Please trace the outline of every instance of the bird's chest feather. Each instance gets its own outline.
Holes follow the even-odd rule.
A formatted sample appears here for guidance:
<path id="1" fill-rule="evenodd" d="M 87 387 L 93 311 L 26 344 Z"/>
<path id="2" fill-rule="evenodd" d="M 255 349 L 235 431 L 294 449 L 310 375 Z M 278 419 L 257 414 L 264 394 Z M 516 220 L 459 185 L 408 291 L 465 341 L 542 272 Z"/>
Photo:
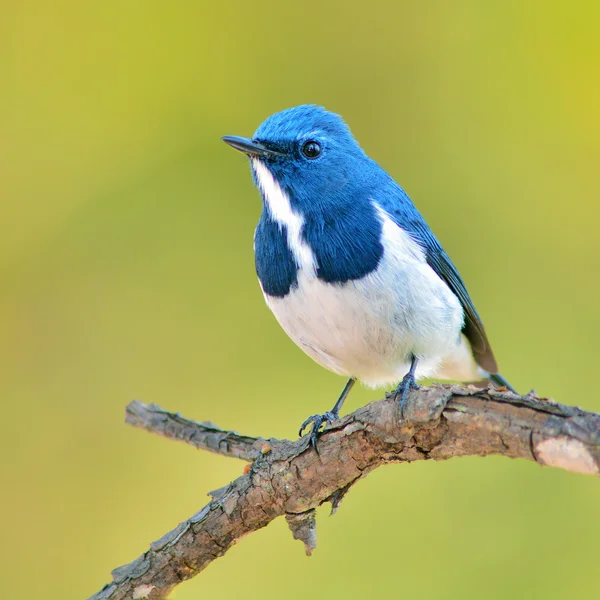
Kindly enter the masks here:
<path id="1" fill-rule="evenodd" d="M 270 296 L 283 297 L 298 286 L 298 274 L 300 270 L 309 280 L 316 278 L 326 283 L 340 284 L 359 279 L 376 270 L 383 255 L 383 247 L 381 242 L 382 222 L 374 205 L 369 202 L 358 203 L 342 202 L 326 210 L 316 209 L 303 213 L 294 207 L 287 193 L 283 191 L 270 172 L 259 160 L 253 166 L 264 201 L 264 209 L 255 233 L 254 245 L 257 273 L 264 292 Z"/>
<path id="2" fill-rule="evenodd" d="M 434 363 L 456 344 L 463 322 L 463 314 L 458 300 L 425 261 L 422 251 L 411 238 L 388 219 L 381 218 L 381 252 L 374 268 L 361 275 L 343 278 L 339 276 L 344 268 L 344 260 L 352 261 L 352 251 L 345 255 L 337 248 L 328 255 L 324 246 L 318 252 L 312 252 L 310 261 L 304 266 L 298 265 L 285 228 L 271 230 L 271 236 L 280 235 L 276 245 L 286 249 L 286 258 L 275 264 L 269 263 L 267 249 L 262 247 L 269 226 L 265 223 L 257 229 L 256 243 L 257 267 L 266 302 L 285 331 L 305 352 L 322 365 L 338 373 L 359 378 L 368 383 L 378 385 L 398 379 L 406 369 L 412 353 Z M 275 284 L 284 280 L 285 264 L 290 265 L 290 275 L 284 285 Z M 326 277 L 320 276 L 323 262 L 333 266 L 324 270 Z"/>
<path id="3" fill-rule="evenodd" d="M 384 251 L 376 269 L 362 277 L 341 283 L 330 283 L 298 269 L 296 284 L 284 297 L 265 296 L 268 305 L 285 331 L 305 352 L 322 365 L 340 374 L 357 377 L 368 384 L 379 385 L 398 380 L 406 371 L 412 354 L 421 358 L 424 371 L 431 368 L 457 344 L 463 323 L 463 313 L 458 300 L 424 260 L 420 260 L 417 248 L 413 248 L 409 239 L 405 245 L 384 243 Z"/>
<path id="4" fill-rule="evenodd" d="M 336 372 L 376 384 L 395 380 L 414 354 L 424 358 L 441 356 L 456 344 L 463 324 L 463 313 L 457 298 L 427 263 L 422 248 L 404 231 L 394 223 L 386 212 L 373 201 L 352 204 L 339 203 L 334 210 L 316 213 L 295 211 L 289 198 L 262 164 L 257 163 L 255 170 L 265 205 L 254 239 L 257 272 L 266 301 L 283 328 L 300 347 L 318 362 Z"/>

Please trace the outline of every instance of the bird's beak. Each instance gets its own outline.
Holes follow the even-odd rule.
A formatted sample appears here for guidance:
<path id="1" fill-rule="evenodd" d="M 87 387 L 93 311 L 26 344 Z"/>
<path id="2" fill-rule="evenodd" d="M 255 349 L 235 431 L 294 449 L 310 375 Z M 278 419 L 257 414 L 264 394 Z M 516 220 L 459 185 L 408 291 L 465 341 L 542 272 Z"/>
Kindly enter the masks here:
<path id="1" fill-rule="evenodd" d="M 246 154 L 252 156 L 257 156 L 270 157 L 283 156 L 283 153 L 272 150 L 257 142 L 255 142 L 247 138 L 236 136 L 225 136 L 221 139 L 233 148 L 245 153 Z"/>

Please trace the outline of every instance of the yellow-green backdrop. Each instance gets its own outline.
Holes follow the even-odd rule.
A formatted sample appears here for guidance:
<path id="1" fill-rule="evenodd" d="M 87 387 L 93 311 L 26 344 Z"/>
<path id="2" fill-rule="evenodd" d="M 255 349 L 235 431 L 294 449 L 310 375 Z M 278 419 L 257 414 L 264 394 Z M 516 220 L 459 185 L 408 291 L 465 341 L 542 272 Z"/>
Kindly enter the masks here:
<path id="1" fill-rule="evenodd" d="M 597 393 L 599 318 L 600 3 L 591 1 L 322 2 L 19 1 L 0 3 L 0 397 L 2 401 L 0 554 L 2 598 L 62 600 L 87 597 L 108 581 L 110 569 L 135 558 L 155 539 L 204 505 L 207 493 L 241 474 L 243 463 L 199 452 L 123 425 L 123 407 L 133 397 L 250 434 L 289 437 L 306 416 L 330 407 L 344 381 L 313 363 L 287 339 L 265 307 L 254 274 L 251 235 L 261 207 L 245 159 L 219 141 L 223 134 L 249 135 L 272 112 L 301 103 L 319 103 L 343 115 L 366 150 L 407 189 L 459 267 L 485 321 L 504 373 L 516 387 L 600 411 Z M 599 590 L 600 489 L 597 480 L 497 457 L 390 467 L 376 471 L 350 493 L 335 518 L 319 512 L 318 549 L 309 560 L 281 520 L 244 540 L 197 578 L 176 590 L 176 598 L 434 598 L 439 599 L 592 598 Z M 348 411 L 379 395 L 362 389 L 350 397 Z"/>

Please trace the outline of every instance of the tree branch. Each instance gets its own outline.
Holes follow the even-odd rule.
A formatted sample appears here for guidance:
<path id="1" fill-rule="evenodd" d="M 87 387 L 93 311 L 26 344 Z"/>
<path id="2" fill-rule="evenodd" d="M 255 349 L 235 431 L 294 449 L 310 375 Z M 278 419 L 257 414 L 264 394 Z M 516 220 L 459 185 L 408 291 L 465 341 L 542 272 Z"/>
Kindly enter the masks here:
<path id="1" fill-rule="evenodd" d="M 147 405 L 138 401 L 132 401 L 126 408 L 126 423 L 163 436 L 167 438 L 182 441 L 199 449 L 207 450 L 215 453 L 242 459 L 248 461 L 253 461 L 261 455 L 261 449 L 265 443 L 266 439 L 240 435 L 236 432 L 224 430 L 209 422 L 199 422 L 182 417 L 179 413 L 171 413 L 154 404 Z"/>
<path id="2" fill-rule="evenodd" d="M 214 499 L 197 513 L 151 545 L 150 549 L 133 562 L 112 571 L 113 581 L 89 600 L 164 599 L 177 584 L 196 575 L 245 535 L 263 527 L 279 516 L 285 516 L 295 539 L 303 540 L 308 554 L 316 547 L 315 508 L 330 501 L 334 512 L 352 485 L 382 464 L 432 459 L 441 460 L 459 456 L 484 456 L 495 454 L 530 460 L 542 465 L 562 468 L 572 472 L 596 475 L 600 474 L 600 415 L 538 398 L 533 394 L 519 396 L 506 391 L 454 385 L 424 388 L 411 394 L 404 421 L 398 419 L 396 402 L 388 398 L 370 404 L 330 425 L 320 439 L 318 456 L 307 444 L 307 437 L 295 441 L 255 438 L 220 429 L 213 425 L 189 420 L 156 406 L 133 402 L 127 407 L 127 423 L 217 453 L 254 461 L 245 474 L 211 495 Z"/>

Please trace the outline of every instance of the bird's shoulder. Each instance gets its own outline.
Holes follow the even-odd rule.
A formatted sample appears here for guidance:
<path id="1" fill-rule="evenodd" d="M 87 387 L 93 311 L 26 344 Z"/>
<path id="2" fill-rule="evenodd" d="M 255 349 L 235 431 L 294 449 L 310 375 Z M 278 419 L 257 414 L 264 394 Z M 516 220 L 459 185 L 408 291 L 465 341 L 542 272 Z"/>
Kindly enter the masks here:
<path id="1" fill-rule="evenodd" d="M 306 215 L 302 230 L 303 238 L 312 250 L 317 262 L 317 277 L 327 283 L 342 284 L 352 280 L 360 279 L 375 270 L 383 254 L 383 247 L 381 241 L 381 222 L 374 207 L 370 203 L 360 202 L 359 198 L 346 196 L 341 201 L 333 203 L 325 210 L 318 210 Z"/>

